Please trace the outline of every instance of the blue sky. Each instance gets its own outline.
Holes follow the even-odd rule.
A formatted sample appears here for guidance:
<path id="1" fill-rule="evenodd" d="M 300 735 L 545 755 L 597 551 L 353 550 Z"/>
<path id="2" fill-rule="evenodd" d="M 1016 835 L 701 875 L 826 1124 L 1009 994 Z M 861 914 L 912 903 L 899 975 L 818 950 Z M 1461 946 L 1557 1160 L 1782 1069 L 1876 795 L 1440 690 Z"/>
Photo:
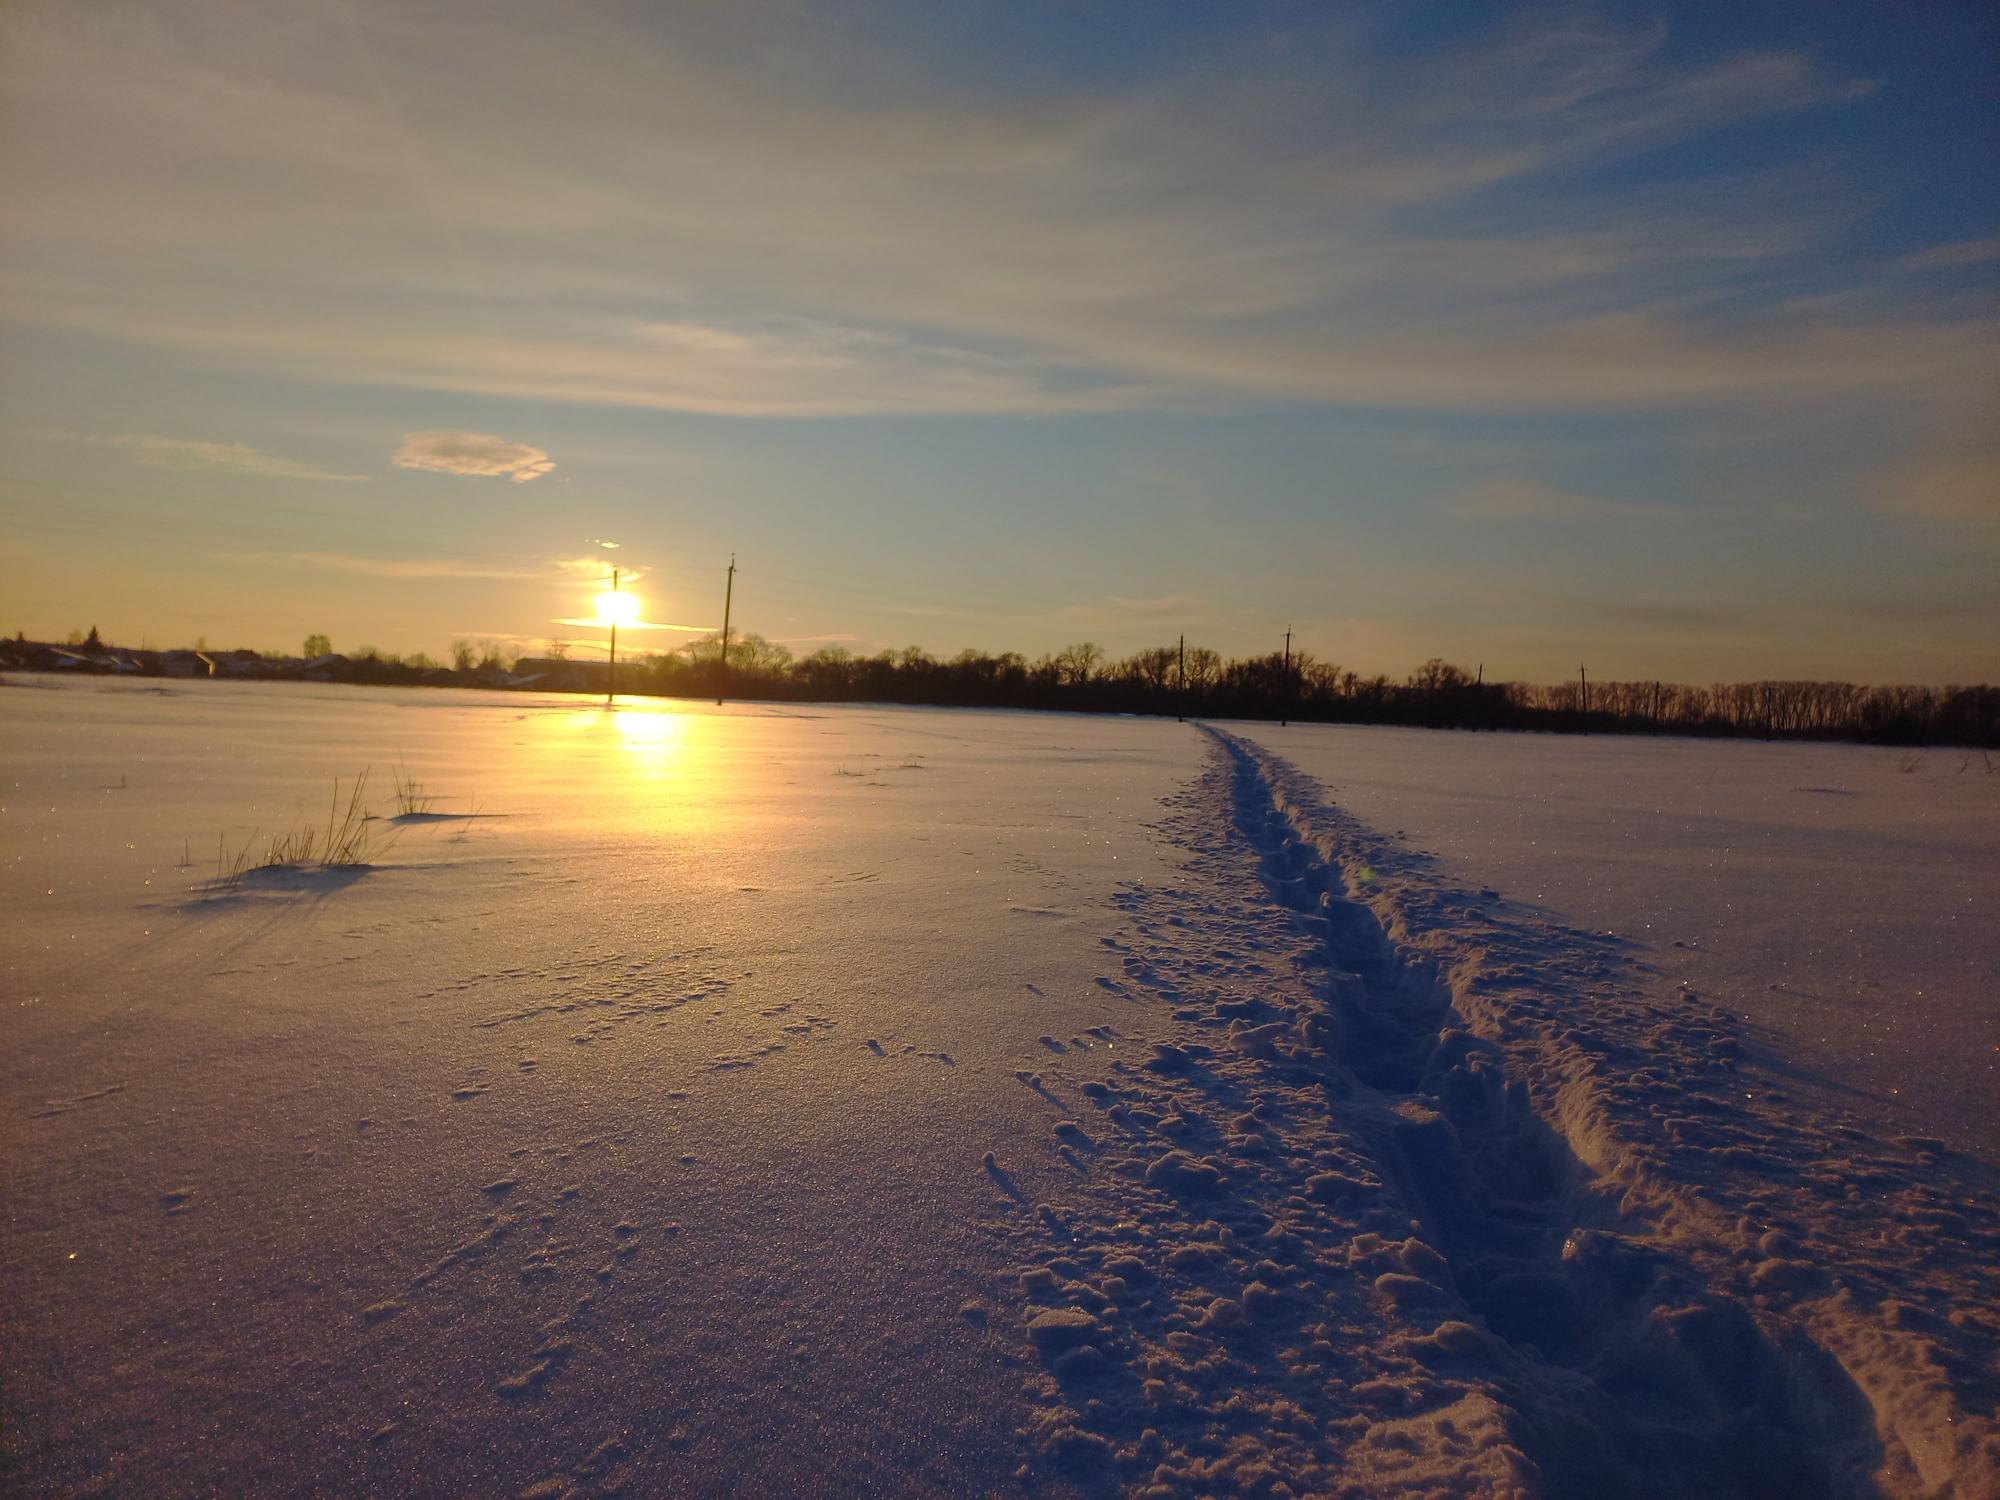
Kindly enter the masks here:
<path id="1" fill-rule="evenodd" d="M 1290 624 L 1319 656 L 1396 675 L 1434 654 L 1513 678 L 1748 676 L 1963 680 L 2000 677 L 2000 319 L 1998 25 L 1986 6 L 641 5 L 28 4 L 0 14 L 0 173 L 12 210 L 0 235 L 0 629 L 278 647 L 320 629 L 342 644 L 441 654 L 454 636 L 562 636 L 614 537 L 655 622 L 714 624 L 725 563 L 740 557 L 738 623 L 792 644 L 1046 650 L 1087 637 L 1118 653 L 1186 634 L 1232 654 L 1271 648 Z"/>

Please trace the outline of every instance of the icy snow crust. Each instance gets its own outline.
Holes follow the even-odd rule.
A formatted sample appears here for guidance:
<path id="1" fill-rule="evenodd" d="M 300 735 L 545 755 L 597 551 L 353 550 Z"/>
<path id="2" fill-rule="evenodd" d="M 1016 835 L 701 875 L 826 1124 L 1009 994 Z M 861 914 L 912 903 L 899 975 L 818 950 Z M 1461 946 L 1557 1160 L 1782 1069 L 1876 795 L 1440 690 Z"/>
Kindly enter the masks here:
<path id="1" fill-rule="evenodd" d="M 1 1052 L 0 1487 L 53 1494 L 1985 1495 L 1999 1491 L 2000 1209 L 1984 1166 L 1922 1137 L 1898 1140 L 1747 1074 L 1732 1014 L 1667 983 L 1628 935 L 1481 887 L 1329 801 L 1323 784 L 1246 737 L 1166 722 L 900 710 L 729 708 L 330 688 L 70 683 L 2 688 L 8 1039 Z M 202 849 L 324 809 L 330 778 L 376 766 L 377 844 L 365 869 L 270 872 L 205 892 Z M 442 797 L 427 817 L 394 827 L 386 772 L 399 759 Z"/>

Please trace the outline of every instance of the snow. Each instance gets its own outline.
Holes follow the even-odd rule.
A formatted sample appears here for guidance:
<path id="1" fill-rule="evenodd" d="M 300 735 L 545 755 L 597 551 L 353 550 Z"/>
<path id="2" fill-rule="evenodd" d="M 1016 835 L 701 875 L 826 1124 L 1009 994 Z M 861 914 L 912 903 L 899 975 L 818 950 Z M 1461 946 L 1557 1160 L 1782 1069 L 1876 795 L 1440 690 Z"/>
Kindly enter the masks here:
<path id="1" fill-rule="evenodd" d="M 1936 1135 L 2000 1168 L 1990 1112 L 2000 1084 L 2000 770 L 1975 751 L 1628 737 L 1568 737 L 1319 726 L 1233 726 L 1317 780 L 1327 795 L 1360 820 L 1437 853 L 1456 878 L 1639 945 L 1656 991 L 1692 990 L 1745 1018 L 1803 1083 L 1815 1081 L 1887 1129 Z"/>
<path id="2" fill-rule="evenodd" d="M 1990 889 L 1983 793 L 1832 748 L 1757 783 L 1852 784 L 1854 806 L 1823 814 L 1745 791 L 1747 746 L 1599 744 L 1321 730 L 1228 734 L 1163 721 L 888 709 L 597 703 L 523 694 L 26 678 L 0 689 L 8 1042 L 0 1052 L 0 1367 L 8 1414 L 0 1460 L 32 1493 L 1988 1494 L 2000 1477 L 1994 1422 L 2000 1222 L 1977 1111 L 1946 1103 L 1928 1141 L 1775 1078 L 1777 1064 L 1880 1092 L 1755 981 L 1823 992 L 1832 962 L 1910 973 L 1971 1020 L 1900 1018 L 1886 1065 L 1951 1082 L 1990 995 L 1991 925 L 1969 943 L 1951 897 Z M 333 782 L 372 767 L 365 866 L 257 872 L 215 888 L 214 857 L 326 813 Z M 1933 893 L 1844 894 L 1826 924 L 1873 920 L 1831 961 L 1825 939 L 1782 946 L 1785 873 L 1805 869 L 1845 893 L 1854 863 L 1887 858 Z M 1727 835 L 1764 862 L 1704 877 L 1700 839 Z M 398 818 L 390 782 L 398 766 L 440 795 L 426 817 Z M 1645 901 L 1648 878 L 1709 896 Z M 1585 837 L 1610 807 L 1632 837 Z M 1738 800 L 1688 799 L 1709 772 Z"/>

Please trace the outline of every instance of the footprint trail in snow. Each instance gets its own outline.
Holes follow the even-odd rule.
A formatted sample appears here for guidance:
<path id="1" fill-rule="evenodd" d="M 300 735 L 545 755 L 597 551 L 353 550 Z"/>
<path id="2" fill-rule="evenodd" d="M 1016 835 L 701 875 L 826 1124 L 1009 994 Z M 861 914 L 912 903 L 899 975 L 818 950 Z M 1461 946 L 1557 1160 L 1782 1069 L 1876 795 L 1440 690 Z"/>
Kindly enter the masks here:
<path id="1" fill-rule="evenodd" d="M 1170 1007 L 1177 1034 L 1141 1061 L 1052 1050 L 1033 1080 L 1068 1172 L 1034 1198 L 997 1200 L 993 1224 L 1017 1262 L 1010 1297 L 1031 1368 L 1030 1474 L 1096 1491 L 1150 1494 L 1838 1495 L 1999 1493 L 2000 1204 L 1922 1141 L 1880 1142 L 1838 1118 L 1808 1117 L 1742 1070 L 1731 1017 L 1695 999 L 1650 997 L 1623 947 L 1449 886 L 1428 863 L 1322 801 L 1317 784 L 1250 742 L 1210 729 L 1214 754 L 1197 781 L 1171 802 L 1160 832 L 1186 855 L 1177 881 L 1126 890 L 1120 990 Z"/>

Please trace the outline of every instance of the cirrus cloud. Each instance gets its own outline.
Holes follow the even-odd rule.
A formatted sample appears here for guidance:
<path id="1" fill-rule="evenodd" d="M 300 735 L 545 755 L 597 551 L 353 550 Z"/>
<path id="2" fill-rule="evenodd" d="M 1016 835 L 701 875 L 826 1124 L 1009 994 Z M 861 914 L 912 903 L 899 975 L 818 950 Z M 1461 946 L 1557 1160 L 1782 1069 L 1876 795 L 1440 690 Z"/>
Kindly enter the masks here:
<path id="1" fill-rule="evenodd" d="M 217 468 L 270 477 L 326 482 L 357 483 L 367 482 L 365 476 L 326 471 L 298 461 L 264 453 L 241 442 L 221 442 L 170 437 L 156 434 L 124 434 L 88 440 L 131 452 L 134 462 L 153 467 L 177 470 Z"/>
<path id="2" fill-rule="evenodd" d="M 451 579 L 470 580 L 530 581 L 545 576 L 532 568 L 450 558 L 388 558 L 313 551 L 286 552 L 231 552 L 218 554 L 227 560 L 263 564 L 277 563 L 402 581 Z"/>
<path id="3" fill-rule="evenodd" d="M 1448 494 L 1438 502 L 1439 509 L 1462 521 L 1504 521 L 1546 519 L 1566 521 L 1660 516 L 1661 508 L 1642 502 L 1616 500 L 1564 490 L 1538 481 L 1519 479 L 1496 479 Z"/>
<path id="4" fill-rule="evenodd" d="M 1643 163 L 1678 144 L 1815 110 L 1832 126 L 1869 88 L 1795 52 L 1670 46 L 1669 29 L 1575 6 L 1454 28 L 1423 49 L 1348 23 L 1301 23 L 1292 46 L 1245 35 L 1199 70 L 1143 69 L 1108 91 L 890 89 L 860 108 L 848 95 L 852 77 L 936 77 L 929 53 L 877 52 L 801 16 L 784 28 L 802 72 L 713 67 L 706 6 L 575 17 L 529 4 L 464 33 L 444 67 L 422 15 L 383 0 L 353 0 L 334 20 L 304 0 L 246 4 L 218 50 L 199 19 L 211 6 L 156 8 L 29 6 L 7 37 L 9 123 L 0 158 L 21 207 L 0 261 L 0 307 L 9 317 L 326 381 L 545 402 L 742 416 L 1080 413 L 1265 400 L 1453 411 L 1850 402 L 1991 379 L 1993 319 L 1963 313 L 1929 277 L 1883 278 L 1875 257 L 1823 265 L 1828 240 L 1871 201 L 1866 191 L 1834 193 L 1799 161 L 1747 174 L 1693 173 L 1661 195 Z M 416 221 L 449 227 L 449 254 L 408 255 Z M 211 160 L 243 162 L 242 173 L 199 172 Z M 533 96 L 532 123 L 508 102 Z"/>
<path id="5" fill-rule="evenodd" d="M 1915 459 L 1898 469 L 1875 477 L 1872 496 L 1879 511 L 1938 521 L 1984 524 L 2000 524 L 2000 449 L 1989 448 L 1945 453 Z"/>
<path id="6" fill-rule="evenodd" d="M 489 434 L 452 430 L 408 433 L 394 460 L 399 467 L 475 477 L 508 477 L 515 483 L 530 482 L 557 467 L 545 450 Z"/>

